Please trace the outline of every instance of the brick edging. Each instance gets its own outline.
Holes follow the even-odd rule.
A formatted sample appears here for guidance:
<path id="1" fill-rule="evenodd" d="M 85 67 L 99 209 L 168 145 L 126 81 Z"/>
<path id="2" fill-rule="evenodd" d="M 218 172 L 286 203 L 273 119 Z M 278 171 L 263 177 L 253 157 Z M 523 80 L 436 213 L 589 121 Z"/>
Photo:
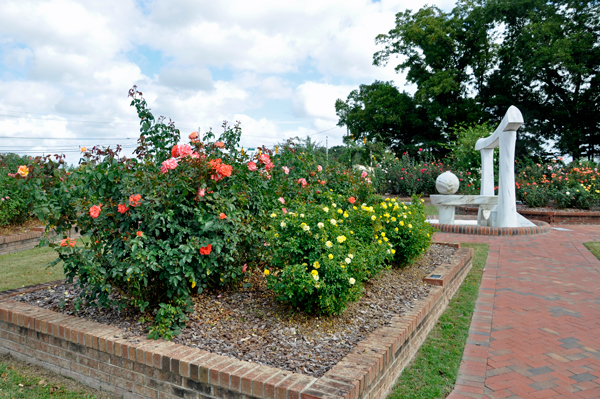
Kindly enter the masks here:
<path id="1" fill-rule="evenodd" d="M 10 297 L 41 286 L 28 287 L 0 293 L 0 350 L 80 381 L 88 385 L 130 398 L 158 398 L 193 397 L 239 399 L 254 398 L 277 399 L 316 399 L 320 398 L 369 399 L 385 398 L 399 375 L 415 354 L 469 271 L 472 265 L 473 249 L 460 248 L 460 244 L 447 244 L 458 248 L 453 263 L 439 266 L 425 279 L 432 285 L 429 295 L 405 313 L 392 319 L 390 326 L 382 327 L 373 332 L 321 378 L 312 377 L 219 355 L 167 341 L 124 337 L 120 329 L 11 300 Z"/>
<path id="2" fill-rule="evenodd" d="M 442 224 L 438 223 L 430 223 L 438 231 L 449 233 L 481 235 L 502 236 L 533 235 L 536 234 L 544 234 L 550 232 L 551 228 L 549 224 L 545 222 L 536 220 L 529 220 L 536 226 L 528 227 L 489 227 L 473 225 Z"/>

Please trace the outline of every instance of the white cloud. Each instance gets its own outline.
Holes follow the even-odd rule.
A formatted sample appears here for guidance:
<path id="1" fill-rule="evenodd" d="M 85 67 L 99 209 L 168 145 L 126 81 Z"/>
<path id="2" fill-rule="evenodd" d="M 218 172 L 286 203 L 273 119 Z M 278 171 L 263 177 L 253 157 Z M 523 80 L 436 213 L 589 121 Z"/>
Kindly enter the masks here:
<path id="1" fill-rule="evenodd" d="M 14 112 L 11 117 L 0 117 L 0 126 L 7 135 L 38 134 L 54 137 L 136 136 L 139 129 L 135 112 L 126 95 L 132 85 L 137 84 L 155 115 L 171 117 L 183 131 L 213 127 L 218 131 L 223 120 L 240 120 L 248 139 L 274 144 L 288 137 L 310 135 L 321 142 L 328 135 L 331 147 L 346 132 L 336 126 L 335 99 L 343 99 L 360 84 L 369 84 L 376 80 L 394 80 L 401 87 L 405 79 L 393 71 L 394 63 L 382 69 L 372 65 L 375 36 L 394 27 L 394 14 L 408 7 L 418 10 L 426 1 L 384 0 L 375 3 L 369 0 L 310 0 L 302 2 L 284 2 L 277 0 L 199 2 L 195 0 L 155 0 L 143 3 L 133 0 L 3 0 L 0 16 L 0 113 Z M 147 69 L 129 57 L 145 48 L 159 52 L 144 61 L 153 68 Z M 438 0 L 437 4 L 447 9 L 453 6 L 454 1 Z M 52 141 L 41 141 L 35 144 L 48 144 Z"/>
<path id="2" fill-rule="evenodd" d="M 306 82 L 297 87 L 296 92 L 296 96 L 294 100 L 294 109 L 299 117 L 317 118 L 332 121 L 338 121 L 335 111 L 335 102 L 338 98 L 345 99 L 350 91 L 355 88 L 351 86 L 338 86 L 327 84 L 312 82 Z"/>

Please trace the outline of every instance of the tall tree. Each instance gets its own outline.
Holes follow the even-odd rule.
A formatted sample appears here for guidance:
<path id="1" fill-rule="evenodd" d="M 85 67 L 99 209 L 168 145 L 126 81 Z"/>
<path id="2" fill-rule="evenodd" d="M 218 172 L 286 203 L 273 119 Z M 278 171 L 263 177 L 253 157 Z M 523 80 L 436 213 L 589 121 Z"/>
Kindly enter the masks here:
<path id="1" fill-rule="evenodd" d="M 524 130 L 534 137 L 542 137 L 554 143 L 558 153 L 571 155 L 575 159 L 583 157 L 592 158 L 600 153 L 600 1 L 508 0 L 489 0 L 485 5 L 485 18 L 502 27 L 500 34 L 501 45 L 498 54 L 497 68 L 493 71 L 483 92 L 489 111 L 498 118 L 509 105 L 515 104 L 523 111 L 525 121 Z"/>
<path id="2" fill-rule="evenodd" d="M 401 57 L 395 70 L 406 72 L 408 82 L 418 85 L 410 107 L 383 110 L 380 106 L 372 109 L 392 120 L 391 112 L 399 113 L 400 120 L 409 120 L 411 112 L 414 118 L 428 123 L 431 128 L 423 132 L 434 141 L 440 139 L 453 140 L 451 129 L 461 123 L 476 124 L 488 121 L 498 123 L 510 105 L 516 105 L 524 113 L 525 123 L 519 132 L 517 155 L 548 155 L 548 145 L 553 146 L 556 153 L 569 154 L 574 158 L 597 157 L 600 151 L 600 0 L 460 0 L 449 14 L 431 5 L 414 12 L 410 10 L 396 14 L 396 26 L 387 33 L 377 36 L 376 41 L 384 48 L 374 54 L 374 65 L 385 65 L 393 57 Z M 349 126 L 352 133 L 356 131 L 341 114 L 340 124 Z M 399 128 L 391 125 L 386 134 L 390 135 Z M 352 110 L 350 95 L 345 105 Z M 400 134 L 404 142 L 411 142 L 410 138 Z M 363 106 L 364 115 L 370 110 Z"/>
<path id="3" fill-rule="evenodd" d="M 387 64 L 391 56 L 401 56 L 404 60 L 394 69 L 407 72 L 407 81 L 417 85 L 417 90 L 414 96 L 416 107 L 425 109 L 429 119 L 433 122 L 440 135 L 450 135 L 450 128 L 461 122 L 479 123 L 486 117 L 478 96 L 485 83 L 485 78 L 492 65 L 496 49 L 493 39 L 488 33 L 492 26 L 481 17 L 480 9 L 469 1 L 462 1 L 448 14 L 434 6 L 427 6 L 414 13 L 409 10 L 396 14 L 396 26 L 386 34 L 376 36 L 376 42 L 383 45 L 383 49 L 374 54 L 374 64 L 379 66 Z"/>
<path id="4" fill-rule="evenodd" d="M 354 140 L 361 140 L 365 139 L 371 142 L 382 142 L 393 149 L 396 153 L 405 152 L 415 152 L 419 146 L 437 150 L 442 139 L 438 132 L 433 128 L 424 109 L 417 109 L 411 96 L 405 92 L 401 92 L 390 82 L 376 81 L 370 85 L 360 85 L 359 89 L 351 92 L 345 102 L 338 98 L 335 104 L 340 126 L 347 126 Z"/>

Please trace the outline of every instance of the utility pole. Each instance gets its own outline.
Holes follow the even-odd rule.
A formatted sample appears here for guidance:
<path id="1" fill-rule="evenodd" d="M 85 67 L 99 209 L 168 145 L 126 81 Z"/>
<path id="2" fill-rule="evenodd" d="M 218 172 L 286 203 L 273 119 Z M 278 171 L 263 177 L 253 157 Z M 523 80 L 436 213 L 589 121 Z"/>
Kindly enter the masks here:
<path id="1" fill-rule="evenodd" d="M 328 136 L 326 136 L 326 159 L 328 165 Z"/>

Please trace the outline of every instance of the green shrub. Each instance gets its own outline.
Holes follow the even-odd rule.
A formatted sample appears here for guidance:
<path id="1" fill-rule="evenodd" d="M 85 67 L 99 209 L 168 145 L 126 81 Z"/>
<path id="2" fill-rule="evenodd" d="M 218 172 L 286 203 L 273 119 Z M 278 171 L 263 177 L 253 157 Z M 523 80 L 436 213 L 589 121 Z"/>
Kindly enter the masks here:
<path id="1" fill-rule="evenodd" d="M 294 307 L 315 313 L 336 314 L 344 310 L 348 303 L 360 297 L 363 282 L 376 275 L 392 261 L 398 264 L 406 264 L 421 254 L 430 245 L 432 229 L 425 219 L 422 201 L 416 199 L 415 205 L 400 204 L 393 200 L 382 201 L 371 205 L 357 203 L 354 198 L 324 194 L 328 202 L 298 206 L 292 213 L 274 212 L 272 216 L 269 242 L 273 248 L 270 269 L 265 270 L 269 288 L 277 293 L 280 300 L 288 302 Z"/>
<path id="2" fill-rule="evenodd" d="M 224 125 L 224 131 L 218 138 L 209 130 L 201 140 L 192 132 L 189 145 L 178 145 L 180 132 L 162 118 L 156 120 L 135 88 L 130 92 L 141 122 L 141 135 L 134 159 L 121 157 L 118 150 L 95 148 L 84 152 L 79 165 L 69 174 L 54 173 L 48 184 L 39 178 L 37 210 L 49 228 L 54 227 L 64 237 L 60 243 L 49 244 L 57 249 L 68 279 L 84 289 L 76 304 L 134 306 L 149 319 L 155 318 L 149 336 L 170 338 L 178 333 L 186 321 L 191 292 L 230 286 L 240 281 L 246 266 L 254 267 L 270 262 L 269 286 L 284 300 L 303 310 L 337 314 L 361 293 L 363 281 L 378 273 L 394 255 L 396 244 L 404 253 L 396 261 L 407 261 L 423 250 L 424 240 L 385 231 L 386 206 L 376 203 L 368 213 L 356 204 L 379 200 L 369 179 L 333 164 L 323 168 L 318 150 L 304 143 L 292 140 L 274 149 L 263 148 L 252 158 L 238 147 L 241 133 L 240 127 Z M 344 210 L 335 214 L 338 222 L 317 233 L 323 206 Z M 89 239 L 84 246 L 77 246 L 66 235 L 74 225 Z M 327 252 L 319 246 L 324 236 L 337 241 L 335 252 Z M 321 280 L 316 280 L 307 268 L 317 260 L 321 266 L 317 271 Z M 408 211 L 417 231 L 417 207 L 414 212 Z M 285 231 L 282 221 L 295 229 Z M 357 201 L 352 207 L 348 201 L 351 197 Z M 312 228 L 307 235 L 303 223 Z M 414 243 L 394 243 L 395 239 Z M 337 236 L 347 238 L 338 244 Z"/>

